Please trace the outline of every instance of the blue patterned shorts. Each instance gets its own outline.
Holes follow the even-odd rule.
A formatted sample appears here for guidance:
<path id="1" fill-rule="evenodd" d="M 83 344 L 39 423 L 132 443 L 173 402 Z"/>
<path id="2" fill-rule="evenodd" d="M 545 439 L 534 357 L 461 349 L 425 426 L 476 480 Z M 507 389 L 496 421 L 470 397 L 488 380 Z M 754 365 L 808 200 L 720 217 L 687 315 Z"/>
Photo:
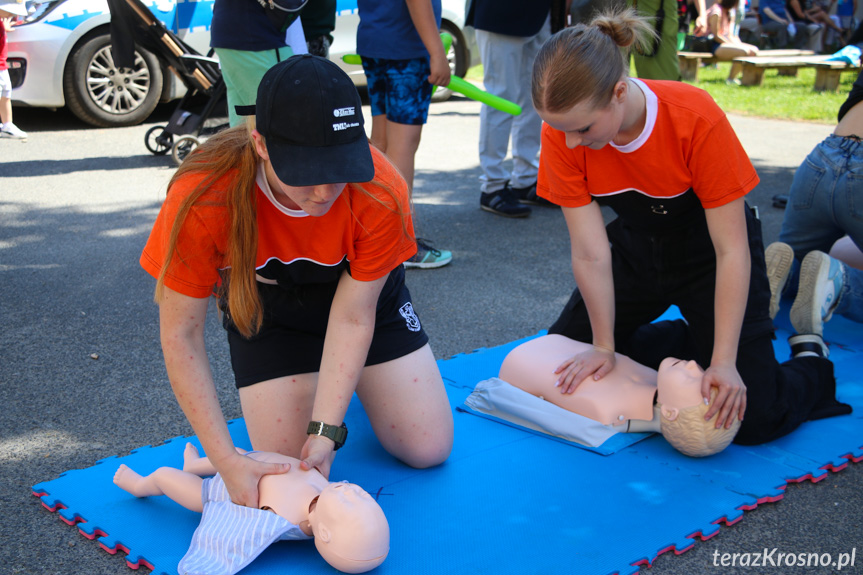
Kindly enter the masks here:
<path id="1" fill-rule="evenodd" d="M 420 58 L 405 60 L 382 59 L 363 57 L 363 66 L 368 82 L 368 90 L 373 117 L 385 114 L 388 120 L 399 124 L 416 125 L 425 124 L 427 120 L 432 88 L 427 79 L 430 73 L 429 58 Z"/>

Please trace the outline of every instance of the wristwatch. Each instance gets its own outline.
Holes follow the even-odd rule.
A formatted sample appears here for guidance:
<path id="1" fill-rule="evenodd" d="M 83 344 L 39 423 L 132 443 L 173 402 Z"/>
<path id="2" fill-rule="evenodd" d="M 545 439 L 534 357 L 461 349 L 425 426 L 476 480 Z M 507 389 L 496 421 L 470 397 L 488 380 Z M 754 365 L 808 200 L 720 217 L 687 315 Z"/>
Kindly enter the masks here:
<path id="1" fill-rule="evenodd" d="M 339 426 L 330 425 L 319 421 L 311 421 L 307 429 L 307 435 L 317 435 L 329 438 L 335 443 L 334 450 L 337 450 L 343 446 L 347 439 L 348 431 L 346 424 L 344 422 Z"/>

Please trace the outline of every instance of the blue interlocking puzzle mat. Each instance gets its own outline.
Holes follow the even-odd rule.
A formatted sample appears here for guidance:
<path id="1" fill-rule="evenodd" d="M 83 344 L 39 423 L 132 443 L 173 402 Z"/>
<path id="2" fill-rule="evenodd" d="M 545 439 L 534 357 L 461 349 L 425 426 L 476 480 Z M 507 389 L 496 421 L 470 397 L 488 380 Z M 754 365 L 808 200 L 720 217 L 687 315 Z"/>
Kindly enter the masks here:
<path id="1" fill-rule="evenodd" d="M 455 410 L 455 447 L 446 464 L 432 470 L 416 471 L 395 461 L 379 447 L 360 405 L 355 401 L 345 417 L 351 429 L 350 447 L 340 452 L 331 479 L 350 479 L 377 497 L 391 524 L 391 555 L 374 573 L 406 575 L 449 573 L 530 573 L 631 574 L 666 551 L 683 552 L 694 544 L 694 538 L 707 539 L 760 503 L 781 499 L 787 482 L 816 481 L 863 457 L 863 332 L 858 325 L 836 317 L 827 326 L 827 337 L 836 366 L 839 399 L 855 407 L 851 415 L 807 423 L 783 439 L 759 447 L 732 446 L 712 458 L 694 459 L 679 454 L 657 435 L 605 456 L 527 431 Z M 136 499 L 113 485 L 112 476 L 121 462 L 144 474 L 164 465 L 181 466 L 184 444 L 196 438 L 173 438 L 160 445 L 143 447 L 126 456 L 104 459 L 88 469 L 70 471 L 32 488 L 45 506 L 109 552 L 124 551 L 129 567 L 147 566 L 157 574 L 174 574 L 200 517 L 163 497 Z M 478 381 L 495 376 L 504 357 L 519 341 L 498 347 L 478 350 L 439 362 L 453 408 L 460 406 Z M 279 542 L 242 571 L 242 575 L 286 573 L 336 573 L 317 554 L 311 542 Z M 775 348 L 779 358 L 789 357 L 787 312 L 783 312 Z M 228 425 L 237 446 L 249 447 L 242 419 Z M 620 517 L 626 515 L 626 524 L 650 524 L 652 529 L 624 536 Z M 568 477 L 569 487 L 564 491 L 555 489 L 555 477 Z"/>

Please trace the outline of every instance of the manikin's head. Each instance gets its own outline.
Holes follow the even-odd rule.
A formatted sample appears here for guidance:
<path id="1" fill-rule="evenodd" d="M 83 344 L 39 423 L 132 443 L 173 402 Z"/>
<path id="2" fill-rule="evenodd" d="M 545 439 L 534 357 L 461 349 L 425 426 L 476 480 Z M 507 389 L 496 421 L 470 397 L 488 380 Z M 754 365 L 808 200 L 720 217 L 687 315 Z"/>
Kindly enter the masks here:
<path id="1" fill-rule="evenodd" d="M 740 421 L 735 417 L 733 425 L 730 429 L 715 427 L 717 413 L 709 421 L 705 421 L 704 416 L 708 409 L 703 400 L 701 389 L 704 372 L 695 361 L 689 361 L 672 358 L 665 358 L 660 365 L 657 378 L 658 392 L 657 402 L 660 412 L 660 425 L 662 434 L 669 443 L 680 452 L 692 457 L 701 457 L 715 454 L 725 449 L 734 438 L 740 426 Z M 714 387 L 711 392 L 711 403 L 715 400 L 717 391 Z"/>
<path id="2" fill-rule="evenodd" d="M 383 562 L 389 552 L 389 527 L 386 517 L 377 502 L 359 486 L 344 482 L 331 484 L 322 491 L 310 510 L 309 520 L 314 534 L 315 545 L 322 557 L 333 567 L 346 573 L 362 573 L 375 568 Z"/>

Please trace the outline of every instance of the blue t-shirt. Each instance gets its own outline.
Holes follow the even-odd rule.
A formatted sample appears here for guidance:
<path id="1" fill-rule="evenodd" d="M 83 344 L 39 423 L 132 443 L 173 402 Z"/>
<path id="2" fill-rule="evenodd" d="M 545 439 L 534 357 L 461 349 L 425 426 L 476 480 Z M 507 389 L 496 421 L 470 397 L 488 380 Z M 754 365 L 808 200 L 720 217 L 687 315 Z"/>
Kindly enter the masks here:
<path id="1" fill-rule="evenodd" d="M 760 0 L 759 5 L 759 12 L 762 18 L 762 22 L 766 23 L 773 20 L 764 14 L 764 9 L 768 7 L 772 10 L 775 15 L 781 18 L 785 18 L 785 0 Z"/>
<path id="2" fill-rule="evenodd" d="M 279 32 L 269 19 L 264 8 L 255 0 L 215 0 L 211 25 L 211 47 L 248 51 L 261 51 L 280 48 L 286 46 L 285 32 Z"/>
<path id="3" fill-rule="evenodd" d="M 411 19 L 406 2 L 402 0 L 357 0 L 360 21 L 357 32 L 357 51 L 360 56 L 386 59 L 401 60 L 428 57 L 429 55 Z M 441 22 L 441 0 L 431 0 L 438 28 Z"/>

